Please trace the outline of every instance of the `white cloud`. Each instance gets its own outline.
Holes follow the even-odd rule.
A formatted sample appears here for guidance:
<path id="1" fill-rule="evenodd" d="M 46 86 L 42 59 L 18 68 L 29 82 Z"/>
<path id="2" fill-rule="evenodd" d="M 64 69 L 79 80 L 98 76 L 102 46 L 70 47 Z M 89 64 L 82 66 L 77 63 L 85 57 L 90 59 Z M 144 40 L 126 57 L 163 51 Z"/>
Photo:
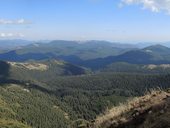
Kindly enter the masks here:
<path id="1" fill-rule="evenodd" d="M 7 25 L 5 24 L 18 25 L 27 24 L 31 24 L 31 22 L 24 19 L 12 20 L 0 19 L 0 24 Z"/>
<path id="2" fill-rule="evenodd" d="M 20 38 L 25 36 L 21 33 L 0 33 L 0 38 L 19 38 L 20 36 Z"/>
<path id="3" fill-rule="evenodd" d="M 152 11 L 153 12 L 163 12 L 161 11 L 168 13 L 166 14 L 170 14 L 170 0 L 122 0 L 122 4 L 126 4 L 129 5 L 134 4 L 141 5 L 139 4 L 143 5 L 143 7 L 144 9 L 148 9 Z"/>

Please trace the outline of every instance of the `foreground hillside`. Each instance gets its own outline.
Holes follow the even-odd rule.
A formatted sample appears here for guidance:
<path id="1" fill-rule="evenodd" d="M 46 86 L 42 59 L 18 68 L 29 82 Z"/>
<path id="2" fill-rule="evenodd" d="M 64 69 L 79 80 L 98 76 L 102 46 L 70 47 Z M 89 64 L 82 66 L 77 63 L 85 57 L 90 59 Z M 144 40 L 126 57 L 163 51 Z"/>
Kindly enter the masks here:
<path id="1" fill-rule="evenodd" d="M 1 101 L 0 108 L 0 121 L 2 122 L 0 127 L 12 127 L 16 126 L 16 128 L 24 127 L 41 128 L 65 128 L 70 127 L 76 128 L 82 126 L 86 126 L 100 114 L 104 112 L 105 110 L 117 105 L 121 102 L 125 102 L 129 98 L 143 95 L 146 90 L 152 88 L 160 87 L 165 89 L 170 87 L 170 75 L 157 74 L 123 73 L 108 73 L 86 74 L 82 74 L 81 70 L 82 71 L 87 71 L 79 67 L 64 62 L 52 60 L 45 61 L 41 61 L 33 62 L 35 61 L 23 62 L 0 62 L 0 97 Z"/>
<path id="2" fill-rule="evenodd" d="M 58 106 L 59 102 L 55 97 L 49 95 L 35 89 L 29 89 L 22 86 L 24 85 L 14 84 L 5 84 L 0 86 L 0 128 L 32 128 L 30 127 L 39 128 L 66 128 L 70 120 L 66 112 L 62 110 L 62 106 L 61 108 Z"/>
<path id="3" fill-rule="evenodd" d="M 131 100 L 125 104 L 121 104 L 120 106 L 115 107 L 110 110 L 106 112 L 106 114 L 97 118 L 93 127 L 98 128 L 169 128 L 170 126 L 170 91 L 165 92 L 160 90 L 158 91 L 153 91 L 150 93 L 145 95 L 145 96 L 137 98 L 135 98 Z"/>

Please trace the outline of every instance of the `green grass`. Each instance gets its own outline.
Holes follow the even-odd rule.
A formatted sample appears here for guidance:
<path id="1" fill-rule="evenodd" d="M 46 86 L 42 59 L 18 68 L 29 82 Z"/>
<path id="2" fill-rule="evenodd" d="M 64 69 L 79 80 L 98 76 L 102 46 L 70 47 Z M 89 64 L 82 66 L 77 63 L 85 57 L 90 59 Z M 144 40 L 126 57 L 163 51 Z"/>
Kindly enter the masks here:
<path id="1" fill-rule="evenodd" d="M 19 122 L 15 120 L 4 119 L 0 119 L 0 128 L 31 128 L 31 127 L 23 123 Z"/>

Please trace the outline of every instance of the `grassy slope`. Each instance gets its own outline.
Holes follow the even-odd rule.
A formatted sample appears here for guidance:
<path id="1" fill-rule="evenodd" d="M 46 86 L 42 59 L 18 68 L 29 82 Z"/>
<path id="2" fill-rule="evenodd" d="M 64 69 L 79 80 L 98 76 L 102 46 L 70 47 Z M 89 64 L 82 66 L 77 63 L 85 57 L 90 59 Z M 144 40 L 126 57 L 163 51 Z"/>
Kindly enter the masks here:
<path id="1" fill-rule="evenodd" d="M 22 123 L 15 120 L 4 119 L 0 119 L 0 127 L 3 128 L 31 128 L 31 127 L 27 125 Z"/>
<path id="2" fill-rule="evenodd" d="M 16 115 L 16 114 L 12 109 L 7 102 L 5 102 L 3 98 L 4 98 L 1 94 L 0 97 L 0 127 L 3 128 L 30 128 L 29 126 L 23 123 L 13 119 Z"/>
<path id="3" fill-rule="evenodd" d="M 136 98 L 135 98 L 132 100 L 131 100 L 125 104 L 115 107 L 110 110 L 105 113 L 107 114 L 98 117 L 95 122 L 93 126 L 95 128 L 166 128 L 170 127 L 170 91 L 166 92 L 160 90 L 158 91 L 153 91 L 150 93 L 142 97 Z"/>

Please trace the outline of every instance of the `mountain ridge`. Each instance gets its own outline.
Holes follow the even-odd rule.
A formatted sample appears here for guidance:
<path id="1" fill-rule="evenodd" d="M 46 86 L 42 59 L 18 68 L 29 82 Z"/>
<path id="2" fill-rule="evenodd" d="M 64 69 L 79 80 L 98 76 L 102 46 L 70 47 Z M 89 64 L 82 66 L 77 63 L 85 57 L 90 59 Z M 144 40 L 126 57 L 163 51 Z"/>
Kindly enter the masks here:
<path id="1" fill-rule="evenodd" d="M 58 40 L 57 41 L 53 41 L 48 43 L 36 43 L 25 46 L 20 49 L 18 49 L 4 53 L 0 53 L 0 59 L 6 61 L 17 61 L 21 62 L 31 60 L 35 60 L 54 59 L 58 59 L 66 61 L 75 65 L 83 66 L 84 67 L 93 69 L 91 70 L 96 70 L 107 67 L 109 65 L 116 62 L 124 62 L 132 64 L 169 64 L 170 62 L 170 48 L 167 47 L 162 45 L 153 45 L 142 49 L 126 48 L 118 48 L 114 46 L 116 44 L 111 44 L 110 42 L 100 41 L 91 41 L 83 43 L 79 43 L 74 41 L 70 41 Z M 123 47 L 123 44 L 119 45 Z"/>

